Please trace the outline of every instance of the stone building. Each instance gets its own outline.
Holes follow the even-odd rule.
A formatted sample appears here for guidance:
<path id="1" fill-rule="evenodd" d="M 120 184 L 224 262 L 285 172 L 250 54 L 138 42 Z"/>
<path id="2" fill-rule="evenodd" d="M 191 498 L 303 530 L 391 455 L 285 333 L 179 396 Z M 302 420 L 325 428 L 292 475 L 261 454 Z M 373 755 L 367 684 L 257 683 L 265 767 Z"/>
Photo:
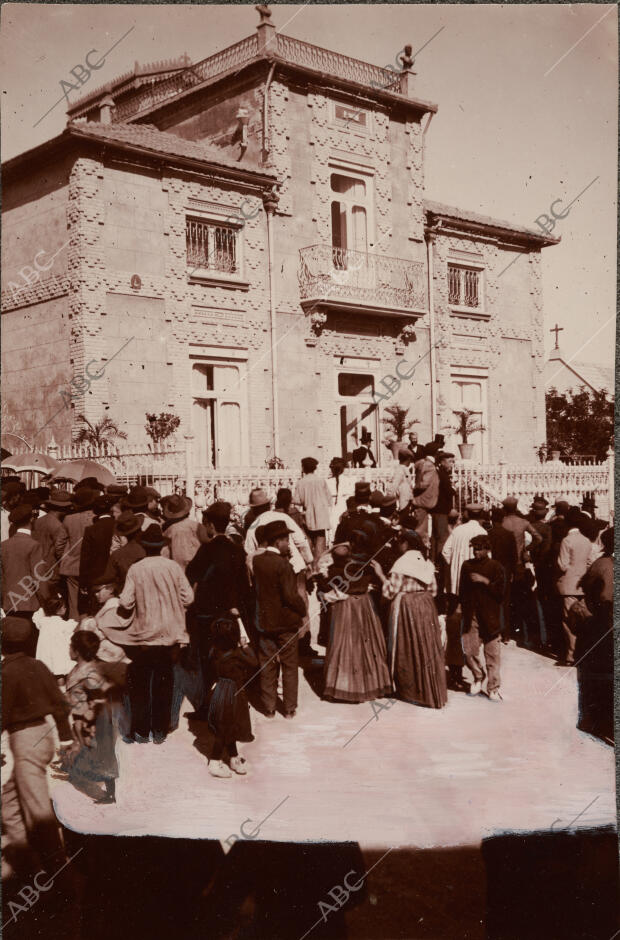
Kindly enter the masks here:
<path id="1" fill-rule="evenodd" d="M 469 408 L 487 429 L 474 436 L 476 459 L 524 462 L 545 439 L 543 321 L 539 251 L 558 241 L 527 229 L 427 200 L 424 181 L 424 140 L 437 105 L 417 98 L 410 46 L 385 69 L 276 33 L 265 6 L 255 34 L 191 67 L 184 62 L 139 68 L 72 104 L 66 131 L 4 165 L 3 312 L 3 393 L 6 408 L 37 447 L 51 438 L 67 443 L 84 413 L 92 422 L 110 415 L 134 441 L 145 441 L 145 412 L 173 411 L 182 418 L 181 432 L 193 434 L 198 466 L 262 465 L 274 453 L 291 466 L 308 452 L 327 462 L 332 455 L 350 453 L 368 430 L 379 464 L 390 459 L 381 418 L 392 403 L 408 407 L 422 441 L 441 431 L 455 448 L 455 410 Z"/>

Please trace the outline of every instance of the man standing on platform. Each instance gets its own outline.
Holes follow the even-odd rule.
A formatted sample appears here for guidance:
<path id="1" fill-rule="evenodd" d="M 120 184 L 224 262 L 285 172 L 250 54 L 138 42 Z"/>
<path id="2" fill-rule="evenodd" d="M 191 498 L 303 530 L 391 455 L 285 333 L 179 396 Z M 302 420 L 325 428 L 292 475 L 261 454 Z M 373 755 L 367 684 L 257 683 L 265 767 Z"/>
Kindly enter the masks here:
<path id="1" fill-rule="evenodd" d="M 306 614 L 306 608 L 298 592 L 295 576 L 289 561 L 289 531 L 285 521 L 273 521 L 266 525 L 264 535 L 268 545 L 266 551 L 254 557 L 254 572 L 258 604 L 259 655 L 262 701 L 267 718 L 275 717 L 277 698 L 277 685 L 279 664 L 282 668 L 284 717 L 292 719 L 296 714 L 298 690 L 298 634 Z"/>

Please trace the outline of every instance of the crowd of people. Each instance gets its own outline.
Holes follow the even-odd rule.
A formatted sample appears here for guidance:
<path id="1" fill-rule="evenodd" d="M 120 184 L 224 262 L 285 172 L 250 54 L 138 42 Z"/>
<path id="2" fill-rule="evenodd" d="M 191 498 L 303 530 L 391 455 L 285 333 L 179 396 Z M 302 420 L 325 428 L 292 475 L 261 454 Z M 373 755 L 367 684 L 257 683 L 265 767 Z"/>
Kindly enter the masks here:
<path id="1" fill-rule="evenodd" d="M 210 732 L 209 774 L 223 778 L 248 771 L 237 744 L 252 741 L 251 705 L 273 721 L 279 711 L 287 721 L 297 716 L 299 666 L 322 672 L 322 696 L 330 701 L 361 703 L 391 695 L 414 705 L 439 709 L 447 705 L 449 688 L 501 702 L 501 650 L 512 641 L 580 670 L 580 727 L 611 742 L 613 731 L 613 526 L 596 518 L 594 501 L 586 496 L 581 507 L 536 496 L 526 516 L 513 496 L 489 511 L 471 501 L 459 511 L 452 479 L 454 458 L 437 439 L 421 448 L 416 439 L 401 449 L 392 483 L 384 492 L 347 476 L 341 458 L 331 460 L 329 480 L 317 475 L 318 461 L 305 457 L 295 489 L 279 489 L 274 502 L 264 489 L 254 488 L 243 511 L 221 500 L 207 506 L 198 522 L 189 496 L 161 496 L 152 486 L 101 486 L 94 477 L 81 481 L 72 492 L 58 488 L 26 489 L 19 479 L 5 480 L 2 491 L 2 595 L 3 715 L 15 767 L 4 789 L 4 834 L 8 844 L 25 857 L 35 851 L 46 871 L 60 851 L 45 777 L 48 763 L 77 786 L 94 785 L 97 803 L 114 803 L 118 765 L 115 742 L 161 745 L 178 725 L 180 704 L 185 695 Z M 56 757 L 45 729 L 48 715 L 55 719 L 61 745 Z"/>

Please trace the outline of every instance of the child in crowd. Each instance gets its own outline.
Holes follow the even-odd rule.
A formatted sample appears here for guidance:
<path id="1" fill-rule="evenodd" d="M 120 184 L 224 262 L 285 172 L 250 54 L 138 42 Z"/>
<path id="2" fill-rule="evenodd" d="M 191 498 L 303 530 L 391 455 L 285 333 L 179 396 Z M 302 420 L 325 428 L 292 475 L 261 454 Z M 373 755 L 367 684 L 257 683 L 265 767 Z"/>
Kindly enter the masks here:
<path id="1" fill-rule="evenodd" d="M 119 599 L 117 595 L 117 588 L 114 582 L 110 580 L 110 573 L 104 573 L 94 581 L 94 595 L 100 607 L 94 617 L 89 617 L 82 620 L 78 629 L 91 631 L 96 634 L 100 642 L 97 658 L 106 665 L 104 673 L 114 681 L 122 683 L 125 677 L 126 665 L 130 662 L 121 645 L 130 620 L 121 618 L 118 614 Z M 115 667 L 111 664 L 120 664 Z"/>
<path id="2" fill-rule="evenodd" d="M 246 760 L 238 754 L 237 741 L 250 742 L 254 740 L 252 733 L 248 700 L 244 686 L 252 672 L 258 665 L 257 659 L 246 639 L 242 640 L 238 620 L 232 616 L 219 619 L 212 624 L 212 647 L 211 656 L 213 671 L 217 679 L 210 702 L 208 714 L 209 726 L 215 735 L 208 772 L 215 777 L 232 777 L 231 770 L 242 775 L 247 773 Z M 230 769 L 222 759 L 224 750 L 228 750 Z"/>
<path id="3" fill-rule="evenodd" d="M 73 635 L 70 646 L 70 657 L 76 664 L 66 680 L 67 697 L 71 705 L 74 734 L 81 747 L 68 766 L 69 777 L 78 787 L 88 781 L 103 782 L 105 789 L 94 802 L 100 804 L 115 803 L 115 782 L 119 774 L 115 748 L 117 734 L 109 694 L 113 686 L 104 674 L 97 656 L 100 644 L 98 636 L 94 632 L 81 629 Z"/>
<path id="4" fill-rule="evenodd" d="M 74 668 L 69 655 L 69 646 L 72 635 L 77 626 L 76 620 L 64 620 L 67 608 L 64 600 L 59 596 L 55 596 L 48 599 L 44 606 L 35 612 L 32 619 L 39 632 L 36 653 L 36 658 L 45 664 L 55 677 L 59 685 L 63 685 L 65 676 Z"/>

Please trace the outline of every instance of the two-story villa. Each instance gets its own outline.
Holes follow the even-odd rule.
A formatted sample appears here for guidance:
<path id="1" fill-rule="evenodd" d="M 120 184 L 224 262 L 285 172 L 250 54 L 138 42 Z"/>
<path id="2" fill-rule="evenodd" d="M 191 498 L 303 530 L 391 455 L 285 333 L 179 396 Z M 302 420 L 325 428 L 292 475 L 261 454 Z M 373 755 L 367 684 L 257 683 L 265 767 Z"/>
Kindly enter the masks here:
<path id="1" fill-rule="evenodd" d="M 438 106 L 417 97 L 409 46 L 392 69 L 378 67 L 277 33 L 265 7 L 255 34 L 192 66 L 187 61 L 138 68 L 71 106 L 66 130 L 54 139 L 7 162 L 3 169 L 3 393 L 6 409 L 38 447 L 51 438 L 68 443 L 82 412 L 93 422 L 106 415 L 117 421 L 131 440 L 144 441 L 145 412 L 174 411 L 193 438 L 198 467 L 259 465 L 275 454 L 292 466 L 308 452 L 323 459 L 352 453 L 366 428 L 380 463 L 392 459 L 382 442 L 384 409 L 395 402 L 409 408 L 422 441 L 441 431 L 455 448 L 455 411 L 468 407 L 487 429 L 474 435 L 477 459 L 526 462 L 545 438 L 543 326 L 540 250 L 557 241 L 522 227 L 426 200 L 424 177 L 425 137 Z"/>

